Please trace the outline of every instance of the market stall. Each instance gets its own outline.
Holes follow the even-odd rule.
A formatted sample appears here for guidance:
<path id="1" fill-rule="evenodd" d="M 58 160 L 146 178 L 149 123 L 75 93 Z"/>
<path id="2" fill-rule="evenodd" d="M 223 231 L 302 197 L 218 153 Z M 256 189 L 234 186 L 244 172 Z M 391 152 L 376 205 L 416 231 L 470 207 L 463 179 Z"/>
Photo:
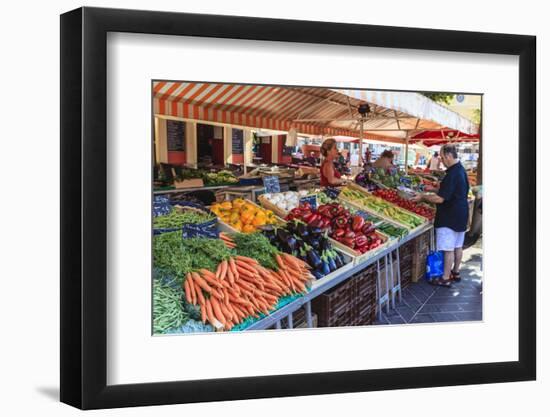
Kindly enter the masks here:
<path id="1" fill-rule="evenodd" d="M 364 325 L 372 324 L 381 311 L 395 308 L 404 288 L 424 277 L 426 256 L 433 245 L 433 206 L 411 203 L 410 195 L 436 179 L 405 172 L 361 172 L 340 189 L 321 189 L 315 179 L 315 167 L 293 166 L 286 140 L 287 132 L 292 129 L 302 134 L 346 137 L 361 144 L 368 139 L 404 145 L 406 149 L 421 132 L 441 132 L 450 128 L 474 136 L 477 128 L 463 118 L 415 93 L 388 93 L 341 90 L 193 83 L 159 82 L 154 84 L 155 134 L 155 156 L 158 168 L 157 183 L 153 201 L 154 334 L 255 330 L 267 328 Z M 356 111 L 366 101 L 370 111 L 360 113 Z"/>

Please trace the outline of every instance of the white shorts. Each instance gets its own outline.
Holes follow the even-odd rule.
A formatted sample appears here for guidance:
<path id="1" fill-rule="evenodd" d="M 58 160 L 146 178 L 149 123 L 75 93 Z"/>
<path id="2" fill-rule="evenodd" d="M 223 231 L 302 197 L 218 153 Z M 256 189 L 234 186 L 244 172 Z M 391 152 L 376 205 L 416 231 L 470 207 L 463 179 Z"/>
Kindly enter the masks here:
<path id="1" fill-rule="evenodd" d="M 435 229 L 436 235 L 436 245 L 438 251 L 454 251 L 455 248 L 461 248 L 464 242 L 465 232 L 457 232 L 449 228 L 445 227 L 440 227 Z"/>

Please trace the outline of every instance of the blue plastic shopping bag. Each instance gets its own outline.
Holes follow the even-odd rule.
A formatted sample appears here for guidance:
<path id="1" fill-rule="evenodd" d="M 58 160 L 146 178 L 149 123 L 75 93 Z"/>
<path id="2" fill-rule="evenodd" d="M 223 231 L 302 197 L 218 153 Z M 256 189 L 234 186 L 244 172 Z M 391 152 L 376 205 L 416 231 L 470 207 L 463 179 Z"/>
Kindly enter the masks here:
<path id="1" fill-rule="evenodd" d="M 444 272 L 444 256 L 442 251 L 431 251 L 428 255 L 426 259 L 426 270 L 425 279 L 430 280 L 442 277 Z"/>

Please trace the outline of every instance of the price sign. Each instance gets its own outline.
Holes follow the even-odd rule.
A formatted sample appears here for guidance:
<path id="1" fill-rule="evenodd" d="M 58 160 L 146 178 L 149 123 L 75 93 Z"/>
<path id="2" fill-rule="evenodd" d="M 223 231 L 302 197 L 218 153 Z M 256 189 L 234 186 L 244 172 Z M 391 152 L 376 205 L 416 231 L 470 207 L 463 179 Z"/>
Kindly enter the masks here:
<path id="1" fill-rule="evenodd" d="M 305 203 L 309 203 L 312 209 L 317 209 L 318 204 L 317 199 L 317 197 L 314 193 L 313 195 L 309 195 L 305 196 L 299 198 L 299 204 L 302 205 Z"/>
<path id="2" fill-rule="evenodd" d="M 410 178 L 404 177 L 400 177 L 399 182 L 404 185 L 408 187 L 410 187 L 412 184 L 412 180 Z"/>
<path id="3" fill-rule="evenodd" d="M 278 176 L 265 176 L 262 178 L 266 193 L 279 193 L 280 191 L 280 187 L 279 180 Z"/>

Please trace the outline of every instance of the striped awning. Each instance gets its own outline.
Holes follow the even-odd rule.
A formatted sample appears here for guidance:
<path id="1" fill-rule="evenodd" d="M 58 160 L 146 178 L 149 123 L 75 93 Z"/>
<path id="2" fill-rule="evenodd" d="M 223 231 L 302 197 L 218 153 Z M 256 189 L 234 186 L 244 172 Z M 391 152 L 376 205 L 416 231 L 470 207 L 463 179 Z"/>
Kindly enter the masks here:
<path id="1" fill-rule="evenodd" d="M 314 88 L 235 84 L 158 81 L 153 84 L 153 99 L 154 111 L 156 115 L 172 116 L 190 119 L 230 124 L 247 127 L 285 131 L 295 128 L 300 134 L 323 135 L 341 135 L 358 137 L 360 128 L 359 115 L 356 108 L 365 100 L 352 94 L 353 90 L 333 90 L 325 88 Z M 403 126 L 409 126 L 411 116 L 418 130 L 444 127 L 436 123 L 416 118 L 406 113 L 371 102 L 372 112 L 365 123 L 364 138 L 382 140 L 403 138 Z"/>

